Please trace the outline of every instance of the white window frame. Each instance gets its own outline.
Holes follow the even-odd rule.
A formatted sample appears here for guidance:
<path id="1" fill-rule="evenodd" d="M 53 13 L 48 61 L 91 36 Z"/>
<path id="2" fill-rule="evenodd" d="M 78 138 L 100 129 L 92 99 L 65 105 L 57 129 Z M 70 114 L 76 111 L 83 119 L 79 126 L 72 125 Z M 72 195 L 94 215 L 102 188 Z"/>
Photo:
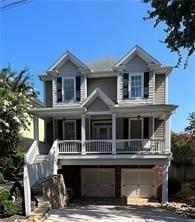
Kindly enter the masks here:
<path id="1" fill-rule="evenodd" d="M 136 118 L 129 118 L 129 139 L 131 139 L 131 121 L 134 120 L 141 121 L 141 128 L 142 126 L 141 133 L 141 138 L 139 139 L 143 139 L 144 128 L 142 127 L 144 127 L 143 124 L 143 118 L 138 119 Z"/>
<path id="2" fill-rule="evenodd" d="M 129 73 L 129 80 L 128 89 L 129 99 L 140 99 L 144 98 L 144 73 Z M 131 77 L 133 76 L 141 76 L 141 96 L 139 97 L 131 97 Z"/>
<path id="3" fill-rule="evenodd" d="M 76 78 L 74 77 L 63 77 L 62 80 L 62 101 L 65 102 L 76 101 Z M 64 97 L 64 80 L 68 80 L 66 79 L 73 79 L 74 83 L 74 98 L 71 100 L 65 100 Z"/>
<path id="4" fill-rule="evenodd" d="M 67 120 L 63 121 L 63 140 L 65 140 L 65 123 L 69 122 L 73 122 L 75 127 L 75 136 L 74 140 L 76 140 L 77 136 L 77 127 L 76 120 Z"/>
<path id="5" fill-rule="evenodd" d="M 106 128 L 108 128 L 106 129 L 110 128 L 111 125 L 111 130 L 112 128 L 112 121 L 110 120 L 106 120 L 104 121 L 94 121 L 92 122 L 93 128 L 93 138 L 95 138 L 95 128 L 99 130 L 99 128 L 103 128 L 101 127 Z M 102 125 L 105 123 L 110 124 L 110 125 Z M 96 125 L 96 123 L 100 124 L 101 125 Z M 99 135 L 99 132 L 98 133 Z"/>

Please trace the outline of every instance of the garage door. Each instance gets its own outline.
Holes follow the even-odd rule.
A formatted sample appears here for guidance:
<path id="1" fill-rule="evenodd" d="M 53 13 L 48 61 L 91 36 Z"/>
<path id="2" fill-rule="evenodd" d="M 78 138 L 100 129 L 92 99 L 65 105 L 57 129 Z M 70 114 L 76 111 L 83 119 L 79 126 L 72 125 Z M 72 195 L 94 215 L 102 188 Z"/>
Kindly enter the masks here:
<path id="1" fill-rule="evenodd" d="M 115 170 L 113 169 L 82 169 L 81 172 L 81 176 L 82 192 L 82 196 L 91 197 L 108 197 L 115 196 Z"/>
<path id="2" fill-rule="evenodd" d="M 145 198 L 156 197 L 155 179 L 155 175 L 153 171 L 150 169 L 122 169 L 121 182 L 121 194 L 122 198 L 124 196 L 130 198 L 141 198 L 141 197 Z"/>

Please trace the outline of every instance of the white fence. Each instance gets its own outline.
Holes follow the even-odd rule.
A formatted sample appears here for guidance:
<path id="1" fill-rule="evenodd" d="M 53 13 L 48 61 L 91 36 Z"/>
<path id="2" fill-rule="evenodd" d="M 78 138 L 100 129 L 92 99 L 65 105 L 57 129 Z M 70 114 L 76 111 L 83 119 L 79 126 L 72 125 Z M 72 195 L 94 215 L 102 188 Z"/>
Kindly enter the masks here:
<path id="1" fill-rule="evenodd" d="M 86 140 L 86 153 L 112 153 L 112 140 Z"/>

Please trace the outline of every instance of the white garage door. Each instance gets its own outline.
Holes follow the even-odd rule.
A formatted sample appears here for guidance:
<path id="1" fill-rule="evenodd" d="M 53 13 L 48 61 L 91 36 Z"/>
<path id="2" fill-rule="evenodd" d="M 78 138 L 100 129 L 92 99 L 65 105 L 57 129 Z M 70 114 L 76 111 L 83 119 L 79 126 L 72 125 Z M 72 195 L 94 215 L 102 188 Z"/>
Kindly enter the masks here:
<path id="1" fill-rule="evenodd" d="M 115 170 L 113 169 L 82 169 L 81 172 L 81 176 L 82 192 L 82 196 L 93 197 L 108 197 L 115 196 Z"/>
<path id="2" fill-rule="evenodd" d="M 141 197 L 145 198 L 156 197 L 155 179 L 155 175 L 152 169 L 122 169 L 121 184 L 121 194 L 122 198 L 124 196 L 130 198 L 141 198 Z"/>

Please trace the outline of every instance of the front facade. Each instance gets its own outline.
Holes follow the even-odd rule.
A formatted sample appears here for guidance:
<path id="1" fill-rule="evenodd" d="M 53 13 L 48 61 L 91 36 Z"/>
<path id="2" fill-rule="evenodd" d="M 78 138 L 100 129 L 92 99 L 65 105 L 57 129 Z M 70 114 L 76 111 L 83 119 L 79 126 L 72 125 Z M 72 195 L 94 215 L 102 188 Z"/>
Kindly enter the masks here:
<path id="1" fill-rule="evenodd" d="M 136 46 L 121 59 L 117 59 L 109 57 L 86 63 L 82 62 L 68 51 L 50 67 L 40 78 L 43 82 L 44 88 L 44 98 L 45 108 L 33 109 L 35 132 L 38 127 L 38 118 L 44 119 L 45 125 L 45 135 L 47 144 L 51 147 L 50 152 L 55 149 L 54 173 L 63 173 L 66 185 L 73 187 L 76 197 L 111 197 L 120 198 L 125 197 L 130 198 L 161 198 L 163 204 L 167 204 L 167 191 L 168 169 L 171 157 L 170 144 L 170 117 L 176 108 L 176 106 L 168 104 L 168 77 L 173 68 L 164 66 L 158 61 L 138 46 Z M 36 132 L 34 140 L 38 140 Z"/>

